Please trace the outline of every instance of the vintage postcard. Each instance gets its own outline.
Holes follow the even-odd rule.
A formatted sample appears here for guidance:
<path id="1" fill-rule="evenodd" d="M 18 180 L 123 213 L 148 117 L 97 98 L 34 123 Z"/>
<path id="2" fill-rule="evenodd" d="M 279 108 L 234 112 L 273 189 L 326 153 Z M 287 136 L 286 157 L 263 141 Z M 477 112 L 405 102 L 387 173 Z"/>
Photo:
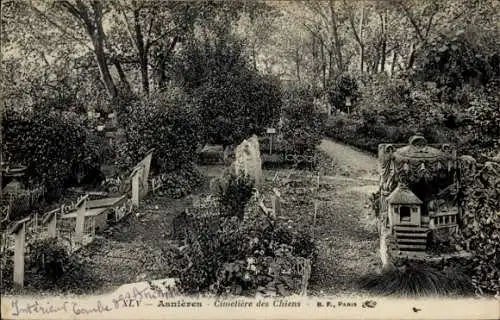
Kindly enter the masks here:
<path id="1" fill-rule="evenodd" d="M 1 221 L 1 319 L 500 319 L 500 4 L 493 0 L 326 0 L 292 1 L 240 0 L 223 1 L 111 0 L 2 0 L 1 4 L 1 181 L 0 203 Z"/>

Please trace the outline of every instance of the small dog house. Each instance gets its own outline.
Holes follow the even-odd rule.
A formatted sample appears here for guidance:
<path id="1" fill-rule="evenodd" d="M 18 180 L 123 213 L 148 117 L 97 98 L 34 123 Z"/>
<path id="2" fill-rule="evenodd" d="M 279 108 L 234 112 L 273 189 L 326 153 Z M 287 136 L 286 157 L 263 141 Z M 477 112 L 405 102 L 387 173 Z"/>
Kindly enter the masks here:
<path id="1" fill-rule="evenodd" d="M 388 214 L 390 226 L 401 225 L 421 226 L 421 207 L 423 203 L 406 185 L 400 183 L 388 198 Z"/>

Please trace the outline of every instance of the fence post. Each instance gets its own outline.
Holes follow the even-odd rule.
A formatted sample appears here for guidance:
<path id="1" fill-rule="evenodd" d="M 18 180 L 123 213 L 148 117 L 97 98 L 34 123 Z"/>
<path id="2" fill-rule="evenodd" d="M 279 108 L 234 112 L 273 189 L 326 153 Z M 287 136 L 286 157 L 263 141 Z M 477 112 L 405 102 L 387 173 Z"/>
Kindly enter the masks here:
<path id="1" fill-rule="evenodd" d="M 76 224 L 75 229 L 75 244 L 80 244 L 83 242 L 84 228 L 85 219 L 86 207 L 87 199 L 84 199 L 77 208 Z"/>
<path id="2" fill-rule="evenodd" d="M 15 235 L 15 242 L 14 265 L 14 273 L 13 277 L 14 285 L 22 289 L 24 285 L 24 262 L 25 256 L 24 258 L 25 248 L 25 235 L 26 229 L 25 224 L 26 223 L 22 222 L 20 227 L 19 227 L 14 231 Z"/>
<path id="3" fill-rule="evenodd" d="M 280 199 L 281 195 L 277 188 L 273 188 L 273 193 L 271 197 L 272 201 L 272 209 L 274 213 L 275 216 L 279 215 L 281 211 L 281 201 Z"/>
<path id="4" fill-rule="evenodd" d="M 274 213 L 275 216 L 279 215 L 281 210 L 281 205 L 279 197 L 276 195 L 272 195 L 272 209 Z"/>
<path id="5" fill-rule="evenodd" d="M 318 204 L 317 200 L 314 200 L 314 207 L 313 224 L 312 235 L 312 239 L 315 240 L 315 230 L 316 222 L 317 218 Z"/>
<path id="6" fill-rule="evenodd" d="M 135 172 L 132 178 L 132 202 L 134 206 L 138 207 L 139 205 L 140 190 L 139 175 L 139 171 L 142 171 L 140 170 L 139 170 Z"/>
<path id="7" fill-rule="evenodd" d="M 58 237 L 57 236 L 57 212 L 54 212 L 52 215 L 51 219 L 49 221 L 48 227 L 48 231 L 49 237 L 54 238 Z"/>

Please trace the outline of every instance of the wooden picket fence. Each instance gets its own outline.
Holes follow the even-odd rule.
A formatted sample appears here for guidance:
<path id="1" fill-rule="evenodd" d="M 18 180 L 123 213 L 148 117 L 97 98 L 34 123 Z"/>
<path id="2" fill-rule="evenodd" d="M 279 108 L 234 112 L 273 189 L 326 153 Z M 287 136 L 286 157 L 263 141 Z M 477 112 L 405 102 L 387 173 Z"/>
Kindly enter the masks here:
<path id="1" fill-rule="evenodd" d="M 1 221 L 4 222 L 10 220 L 13 215 L 27 211 L 44 196 L 45 192 L 45 188 L 43 186 L 39 186 L 32 189 L 26 190 L 21 190 L 14 192 L 3 193 L 0 202 L 0 207 Z"/>
<path id="2" fill-rule="evenodd" d="M 61 241 L 71 253 L 92 242 L 96 235 L 96 220 L 98 216 L 107 219 L 104 215 L 108 210 L 113 210 L 115 223 L 132 213 L 134 208 L 139 206 L 139 202 L 147 193 L 147 187 L 145 183 L 148 177 L 152 151 L 151 149 L 144 158 L 134 169 L 130 177 L 132 181 L 132 196 L 129 200 L 126 194 L 120 197 L 89 200 L 89 195 L 85 194 L 72 203 L 47 212 L 40 216 L 36 213 L 15 222 L 1 234 L 0 250 L 2 255 L 2 260 L 8 259 L 8 251 L 14 251 L 14 284 L 22 288 L 24 284 L 24 265 L 26 249 L 30 243 L 42 239 L 55 238 Z M 91 215 L 90 210 L 94 210 Z"/>
<path id="3" fill-rule="evenodd" d="M 168 175 L 166 174 L 160 174 L 148 180 L 148 188 L 150 192 L 155 193 L 164 187 L 166 180 L 167 182 Z"/>

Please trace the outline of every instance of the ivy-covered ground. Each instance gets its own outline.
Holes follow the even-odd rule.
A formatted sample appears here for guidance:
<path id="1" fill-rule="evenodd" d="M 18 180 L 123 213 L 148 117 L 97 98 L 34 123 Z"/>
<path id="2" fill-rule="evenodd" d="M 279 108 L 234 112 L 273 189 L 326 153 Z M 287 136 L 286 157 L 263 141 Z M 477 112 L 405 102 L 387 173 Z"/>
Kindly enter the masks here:
<path id="1" fill-rule="evenodd" d="M 285 186 L 280 189 L 284 200 L 281 218 L 285 221 L 307 225 L 317 242 L 319 257 L 310 281 L 309 292 L 317 294 L 339 294 L 360 293 L 355 281 L 369 271 L 373 271 L 379 263 L 377 255 L 377 235 L 375 227 L 369 218 L 369 195 L 375 190 L 377 183 L 376 176 L 372 175 L 376 159 L 359 157 L 365 162 L 358 170 L 352 166 L 356 164 L 346 158 L 353 155 L 345 153 L 334 156 L 330 140 L 326 148 L 322 144 L 322 149 L 333 157 L 333 162 L 329 158 L 322 159 L 324 167 L 328 167 L 320 181 L 320 187 L 317 191 L 303 193 L 299 187 Z M 162 278 L 173 276 L 178 272 L 175 265 L 176 257 L 169 255 L 169 249 L 176 245 L 172 239 L 172 225 L 175 216 L 192 203 L 192 195 L 182 199 L 170 199 L 160 196 L 149 197 L 141 211 L 114 227 L 88 247 L 78 253 L 100 287 L 99 291 L 108 291 L 125 283 Z M 272 181 L 278 172 L 278 180 L 289 173 L 289 169 L 264 170 L 265 181 L 264 190 L 269 190 L 275 185 Z M 207 175 L 213 176 L 221 173 L 223 168 L 215 166 L 201 168 Z M 196 190 L 195 194 L 206 193 L 208 189 L 208 181 Z M 313 199 L 319 200 L 315 225 Z M 304 176 L 304 182 L 311 181 Z"/>

